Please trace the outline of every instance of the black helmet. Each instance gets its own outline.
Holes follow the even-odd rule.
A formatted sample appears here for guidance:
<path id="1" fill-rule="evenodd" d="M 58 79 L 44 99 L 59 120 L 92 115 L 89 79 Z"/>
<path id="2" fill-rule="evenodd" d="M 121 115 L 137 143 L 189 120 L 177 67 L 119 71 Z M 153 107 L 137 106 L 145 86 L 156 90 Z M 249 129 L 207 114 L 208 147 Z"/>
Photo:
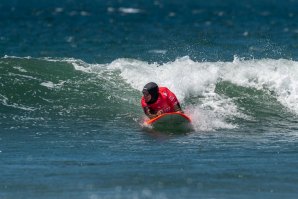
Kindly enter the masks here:
<path id="1" fill-rule="evenodd" d="M 144 87 L 142 92 L 144 93 L 146 91 L 151 95 L 151 99 L 148 103 L 147 101 L 147 104 L 151 104 L 156 102 L 158 98 L 159 88 L 157 84 L 153 82 L 149 82 L 151 83 L 147 83 Z"/>

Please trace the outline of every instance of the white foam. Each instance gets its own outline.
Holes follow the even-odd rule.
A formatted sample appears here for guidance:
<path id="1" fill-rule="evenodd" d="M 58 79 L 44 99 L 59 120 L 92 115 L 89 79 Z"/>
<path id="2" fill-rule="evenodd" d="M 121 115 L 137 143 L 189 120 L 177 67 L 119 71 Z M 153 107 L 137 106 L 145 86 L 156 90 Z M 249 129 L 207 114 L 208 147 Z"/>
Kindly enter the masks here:
<path id="1" fill-rule="evenodd" d="M 118 9 L 119 11 L 119 12 L 127 14 L 136 14 L 142 12 L 140 9 L 134 8 L 128 8 L 122 7 Z"/>
<path id="2" fill-rule="evenodd" d="M 39 84 L 50 89 L 59 89 L 60 88 L 64 85 L 65 81 L 58 81 L 60 82 L 56 84 L 50 81 L 46 81 L 48 82 L 41 82 L 43 83 Z"/>
<path id="3" fill-rule="evenodd" d="M 19 59 L 31 59 L 32 57 L 31 56 L 21 57 L 14 56 L 4 55 L 5 56 L 1 58 L 8 59 L 12 58 Z"/>
<path id="4" fill-rule="evenodd" d="M 20 77 L 33 80 L 40 80 L 40 79 L 27 75 L 18 74 L 12 73 L 9 72 L 8 75 L 11 76 Z"/>
<path id="5" fill-rule="evenodd" d="M 91 73 L 92 71 L 92 69 L 88 67 L 85 67 L 81 65 L 76 63 L 72 63 L 72 64 L 76 70 L 82 71 L 87 73 Z"/>
<path id="6" fill-rule="evenodd" d="M 26 73 L 28 71 L 23 68 L 19 66 L 16 66 L 14 67 L 12 67 L 20 72 Z"/>
<path id="7" fill-rule="evenodd" d="M 150 53 L 161 54 L 165 55 L 167 52 L 167 50 L 162 50 L 156 49 L 154 50 L 149 50 L 148 52 Z"/>
<path id="8" fill-rule="evenodd" d="M 211 63 L 198 63 L 194 62 L 187 57 L 183 57 L 173 62 L 166 63 L 162 65 L 159 65 L 155 63 L 151 64 L 144 62 L 136 60 L 126 59 L 117 59 L 107 66 L 108 69 L 119 70 L 122 78 L 134 88 L 141 91 L 144 85 L 149 82 L 152 81 L 156 82 L 157 84 L 166 86 L 175 93 L 180 100 L 183 100 L 191 95 L 200 95 L 203 93 L 208 93 L 214 91 L 216 81 L 219 79 L 219 68 L 215 66 Z"/>

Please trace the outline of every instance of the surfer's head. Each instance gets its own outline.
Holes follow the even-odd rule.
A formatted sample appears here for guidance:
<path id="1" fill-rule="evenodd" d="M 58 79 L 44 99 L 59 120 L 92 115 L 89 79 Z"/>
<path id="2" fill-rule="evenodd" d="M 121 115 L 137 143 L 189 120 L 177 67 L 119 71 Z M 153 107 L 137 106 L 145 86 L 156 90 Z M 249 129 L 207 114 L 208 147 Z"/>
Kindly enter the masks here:
<path id="1" fill-rule="evenodd" d="M 147 104 L 151 104 L 156 102 L 158 98 L 159 89 L 157 84 L 153 82 L 149 82 L 151 83 L 147 83 L 144 87 L 142 91 L 145 101 Z"/>

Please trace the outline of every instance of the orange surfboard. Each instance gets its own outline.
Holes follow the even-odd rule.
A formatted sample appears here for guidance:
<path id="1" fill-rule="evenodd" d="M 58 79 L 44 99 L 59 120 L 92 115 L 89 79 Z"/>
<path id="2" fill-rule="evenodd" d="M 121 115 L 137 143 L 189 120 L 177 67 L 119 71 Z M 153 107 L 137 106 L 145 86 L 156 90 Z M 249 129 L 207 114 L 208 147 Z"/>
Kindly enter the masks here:
<path id="1" fill-rule="evenodd" d="M 174 113 L 165 113 L 155 118 L 148 120 L 143 123 L 146 125 L 150 125 L 155 130 L 163 132 L 178 133 L 185 133 L 189 132 L 193 130 L 191 123 L 191 119 L 186 115 L 182 113 L 176 112 L 172 112 Z"/>

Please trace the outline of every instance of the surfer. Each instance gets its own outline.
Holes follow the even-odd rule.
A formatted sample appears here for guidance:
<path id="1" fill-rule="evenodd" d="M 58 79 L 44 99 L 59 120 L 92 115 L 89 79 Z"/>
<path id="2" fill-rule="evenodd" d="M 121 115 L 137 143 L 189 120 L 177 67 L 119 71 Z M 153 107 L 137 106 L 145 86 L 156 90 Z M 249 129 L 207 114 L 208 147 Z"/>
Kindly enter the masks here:
<path id="1" fill-rule="evenodd" d="M 158 87 L 157 83 L 151 82 L 145 85 L 142 91 L 143 95 L 141 100 L 141 104 L 146 115 L 151 119 L 156 117 L 164 113 L 176 112 L 180 112 L 183 113 L 179 102 L 176 97 L 174 93 L 170 91 L 167 87 Z"/>

